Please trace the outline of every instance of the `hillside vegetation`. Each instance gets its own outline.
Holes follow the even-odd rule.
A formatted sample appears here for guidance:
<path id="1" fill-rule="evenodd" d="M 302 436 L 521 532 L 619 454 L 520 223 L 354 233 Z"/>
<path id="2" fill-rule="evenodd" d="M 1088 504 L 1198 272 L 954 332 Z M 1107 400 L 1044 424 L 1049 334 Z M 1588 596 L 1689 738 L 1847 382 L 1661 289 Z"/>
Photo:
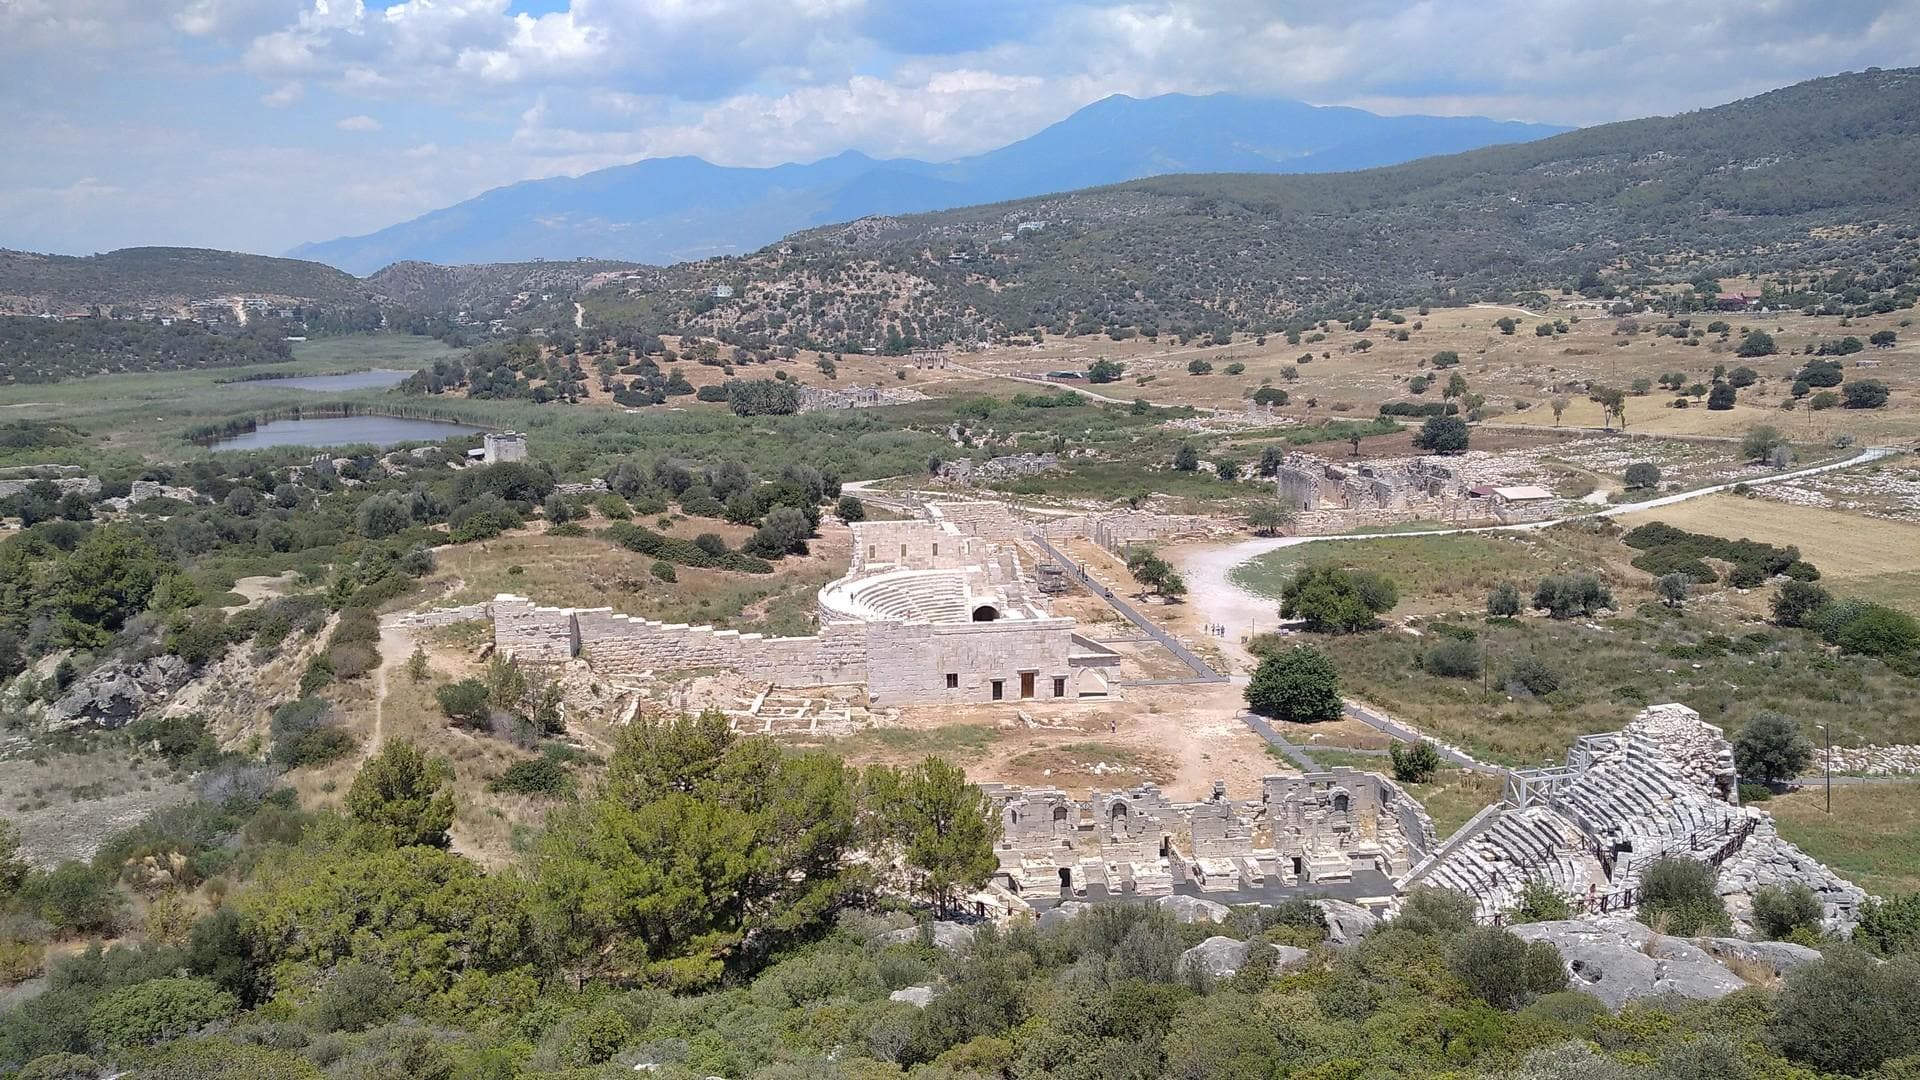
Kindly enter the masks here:
<path id="1" fill-rule="evenodd" d="M 753 256 L 674 267 L 665 290 L 638 283 L 604 292 L 590 307 L 603 318 L 772 338 L 880 346 L 994 339 L 1040 327 L 1114 334 L 1278 329 L 1303 318 L 1388 304 L 1503 299 L 1557 280 L 1599 293 L 1611 282 L 1845 265 L 1865 275 L 1911 258 L 1920 229 L 1920 71 L 1905 69 L 1832 76 L 1696 113 L 1611 124 L 1539 140 L 1342 175 L 1179 175 L 948 212 L 860 221 L 806 232 Z M 714 281 L 745 281 L 736 298 L 715 302 L 707 288 Z"/>
<path id="2" fill-rule="evenodd" d="M 369 300 L 370 287 L 350 275 L 318 263 L 196 248 L 142 247 L 82 257 L 0 250 L 0 309 L 26 313 L 144 304 L 237 295 L 320 301 L 341 304 Z"/>

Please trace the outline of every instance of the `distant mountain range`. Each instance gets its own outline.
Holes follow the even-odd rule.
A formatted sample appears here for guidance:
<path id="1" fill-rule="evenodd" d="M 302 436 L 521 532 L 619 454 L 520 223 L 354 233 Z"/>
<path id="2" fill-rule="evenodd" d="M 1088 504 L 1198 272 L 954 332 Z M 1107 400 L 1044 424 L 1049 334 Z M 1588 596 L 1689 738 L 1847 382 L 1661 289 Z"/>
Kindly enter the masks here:
<path id="1" fill-rule="evenodd" d="M 650 159 L 574 177 L 514 184 L 367 235 L 306 244 L 288 254 L 364 275 L 401 260 L 457 264 L 586 257 L 660 264 L 752 251 L 796 231 L 878 214 L 907 214 L 1001 201 L 1167 174 L 1198 173 L 1316 173 L 1362 169 L 1492 145 L 1537 140 L 1569 129 L 1472 117 L 1381 116 L 1357 109 L 1222 94 L 1207 96 L 1167 95 L 1143 100 L 1117 95 L 1095 103 L 1032 136 L 987 153 L 940 164 L 904 158 L 880 160 L 852 151 L 811 163 L 752 169 L 717 166 L 692 156 Z"/>

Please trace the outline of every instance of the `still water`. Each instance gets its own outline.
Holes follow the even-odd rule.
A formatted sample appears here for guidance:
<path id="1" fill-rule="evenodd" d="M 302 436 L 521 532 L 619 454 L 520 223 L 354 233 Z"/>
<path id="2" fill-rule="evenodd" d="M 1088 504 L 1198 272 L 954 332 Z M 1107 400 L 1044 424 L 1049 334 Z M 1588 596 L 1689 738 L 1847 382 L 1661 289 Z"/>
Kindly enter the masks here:
<path id="1" fill-rule="evenodd" d="M 284 446 L 307 446 L 320 447 L 363 443 L 384 447 L 415 441 L 435 441 L 481 433 L 485 428 L 445 421 L 359 415 L 355 416 L 278 420 L 261 425 L 255 430 L 216 442 L 213 448 L 223 450 L 253 450 Z"/>

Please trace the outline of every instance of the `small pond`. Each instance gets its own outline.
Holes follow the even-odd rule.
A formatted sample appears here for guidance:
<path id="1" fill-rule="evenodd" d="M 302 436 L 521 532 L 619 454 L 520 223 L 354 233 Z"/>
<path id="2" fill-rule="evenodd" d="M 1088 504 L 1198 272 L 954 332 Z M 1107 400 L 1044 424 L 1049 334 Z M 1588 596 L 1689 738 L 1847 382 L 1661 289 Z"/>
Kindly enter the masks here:
<path id="1" fill-rule="evenodd" d="M 353 444 L 369 444 L 386 447 L 405 442 L 429 442 L 482 433 L 485 428 L 446 421 L 364 415 L 276 420 L 259 426 L 253 431 L 218 441 L 212 447 L 217 450 L 254 450 L 284 446 L 305 446 L 320 447 Z"/>
<path id="2" fill-rule="evenodd" d="M 293 376 L 269 379 L 247 380 L 247 385 L 265 388 L 281 388 L 311 391 L 330 392 L 385 388 L 397 386 L 414 372 L 406 370 L 374 369 L 333 375 Z"/>

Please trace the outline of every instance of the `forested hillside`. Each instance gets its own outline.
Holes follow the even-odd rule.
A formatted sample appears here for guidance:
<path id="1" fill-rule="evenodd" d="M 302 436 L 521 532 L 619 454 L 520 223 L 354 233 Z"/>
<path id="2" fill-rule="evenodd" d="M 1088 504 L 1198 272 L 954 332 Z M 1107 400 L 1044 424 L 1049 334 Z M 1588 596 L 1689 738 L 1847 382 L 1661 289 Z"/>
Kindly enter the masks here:
<path id="1" fill-rule="evenodd" d="M 317 263 L 205 249 L 150 247 L 125 249 L 82 257 L 0 250 L 0 310 L 22 313 L 150 304 L 239 295 L 345 304 L 371 299 L 367 284 L 345 273 Z"/>
<path id="2" fill-rule="evenodd" d="M 0 383 L 42 383 L 89 375 L 138 371 L 189 370 L 292 360 L 282 324 L 264 322 L 248 330 L 217 332 L 186 321 L 172 326 L 133 320 L 89 319 L 67 322 L 30 317 L 0 317 Z"/>
<path id="3" fill-rule="evenodd" d="M 800 234 L 744 260 L 684 265 L 669 293 L 625 287 L 594 306 L 609 318 L 688 323 L 697 330 L 797 344 L 808 340 L 877 346 L 1001 337 L 1035 327 L 1140 333 L 1272 329 L 1305 315 L 1387 303 L 1491 298 L 1556 282 L 1598 288 L 1602 281 L 1844 265 L 1864 274 L 1913 257 L 1920 237 L 1920 71 L 1905 69 L 1832 76 L 1697 113 L 1627 122 L 1375 170 L 1329 175 L 1218 175 L 1165 177 L 1054 196 L 903 218 L 872 218 Z M 750 283 L 730 302 L 714 303 L 704 287 L 718 279 Z"/>

